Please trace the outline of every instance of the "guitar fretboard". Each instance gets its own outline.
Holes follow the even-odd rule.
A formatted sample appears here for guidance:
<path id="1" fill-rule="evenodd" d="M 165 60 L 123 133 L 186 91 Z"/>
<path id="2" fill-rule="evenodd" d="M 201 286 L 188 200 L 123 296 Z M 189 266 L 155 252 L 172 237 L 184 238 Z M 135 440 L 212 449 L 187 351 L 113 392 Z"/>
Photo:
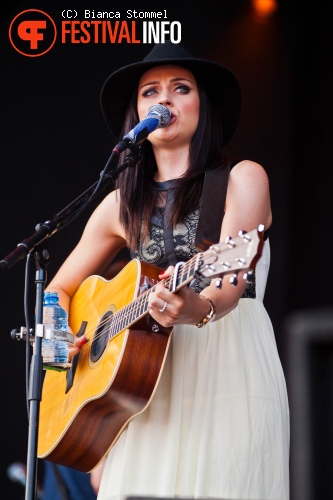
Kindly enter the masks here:
<path id="1" fill-rule="evenodd" d="M 154 292 L 157 285 L 155 285 L 144 292 L 136 299 L 118 311 L 112 316 L 110 324 L 109 338 L 111 338 L 123 330 L 128 328 L 145 315 L 147 314 L 149 308 L 148 303 L 150 293 Z M 198 254 L 185 263 L 178 264 L 178 266 L 174 274 L 166 279 L 159 282 L 163 284 L 170 289 L 178 290 L 183 286 L 192 281 L 196 273 L 201 254 Z"/>

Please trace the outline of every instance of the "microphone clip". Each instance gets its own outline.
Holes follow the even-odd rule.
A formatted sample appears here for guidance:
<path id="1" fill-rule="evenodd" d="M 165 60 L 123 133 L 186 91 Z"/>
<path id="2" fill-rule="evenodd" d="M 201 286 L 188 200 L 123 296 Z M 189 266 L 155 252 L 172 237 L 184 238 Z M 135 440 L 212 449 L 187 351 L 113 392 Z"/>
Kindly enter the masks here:
<path id="1" fill-rule="evenodd" d="M 134 167 L 142 158 L 142 152 L 141 145 L 134 148 L 131 151 L 128 155 L 127 154 L 124 161 L 124 165 L 127 167 Z"/>

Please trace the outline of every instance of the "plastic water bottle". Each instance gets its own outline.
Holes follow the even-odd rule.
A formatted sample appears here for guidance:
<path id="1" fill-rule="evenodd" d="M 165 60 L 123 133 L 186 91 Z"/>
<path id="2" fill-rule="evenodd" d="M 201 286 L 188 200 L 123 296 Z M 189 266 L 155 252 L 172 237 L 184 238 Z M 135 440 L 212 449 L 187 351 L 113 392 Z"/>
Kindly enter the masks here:
<path id="1" fill-rule="evenodd" d="M 68 358 L 68 341 L 65 332 L 68 332 L 68 318 L 67 313 L 59 304 L 59 297 L 57 292 L 45 292 L 44 295 L 43 320 L 44 328 L 44 337 L 42 340 L 42 351 L 43 363 L 66 363 Z"/>

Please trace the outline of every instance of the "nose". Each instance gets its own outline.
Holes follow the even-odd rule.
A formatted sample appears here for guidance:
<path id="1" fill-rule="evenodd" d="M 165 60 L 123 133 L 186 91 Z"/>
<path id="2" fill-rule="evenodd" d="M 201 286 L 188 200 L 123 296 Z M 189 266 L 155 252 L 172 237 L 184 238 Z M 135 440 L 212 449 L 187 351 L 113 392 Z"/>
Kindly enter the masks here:
<path id="1" fill-rule="evenodd" d="M 166 89 L 162 94 L 160 94 L 159 104 L 164 105 L 172 105 L 172 98 L 170 94 Z"/>
<path id="2" fill-rule="evenodd" d="M 171 99 L 167 98 L 165 99 L 161 99 L 159 102 L 159 104 L 167 106 L 165 105 L 170 105 L 168 106 L 172 105 L 172 103 Z"/>

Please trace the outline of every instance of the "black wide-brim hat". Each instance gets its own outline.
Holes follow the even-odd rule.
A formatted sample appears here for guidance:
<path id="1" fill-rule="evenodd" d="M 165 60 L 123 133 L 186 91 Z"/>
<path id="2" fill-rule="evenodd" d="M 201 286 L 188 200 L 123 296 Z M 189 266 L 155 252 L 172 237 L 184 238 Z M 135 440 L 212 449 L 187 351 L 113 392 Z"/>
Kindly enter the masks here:
<path id="1" fill-rule="evenodd" d="M 117 141 L 120 137 L 127 108 L 141 76 L 148 70 L 154 67 L 162 65 L 178 65 L 186 68 L 193 72 L 194 76 L 202 82 L 211 99 L 212 103 L 217 106 L 220 111 L 223 129 L 224 145 L 230 140 L 235 131 L 239 120 L 241 109 L 241 92 L 239 84 L 235 76 L 229 69 L 213 61 L 197 58 L 190 54 L 182 45 L 168 42 L 155 45 L 142 62 L 130 64 L 115 71 L 106 79 L 101 92 L 101 105 L 103 114 L 107 124 Z"/>

